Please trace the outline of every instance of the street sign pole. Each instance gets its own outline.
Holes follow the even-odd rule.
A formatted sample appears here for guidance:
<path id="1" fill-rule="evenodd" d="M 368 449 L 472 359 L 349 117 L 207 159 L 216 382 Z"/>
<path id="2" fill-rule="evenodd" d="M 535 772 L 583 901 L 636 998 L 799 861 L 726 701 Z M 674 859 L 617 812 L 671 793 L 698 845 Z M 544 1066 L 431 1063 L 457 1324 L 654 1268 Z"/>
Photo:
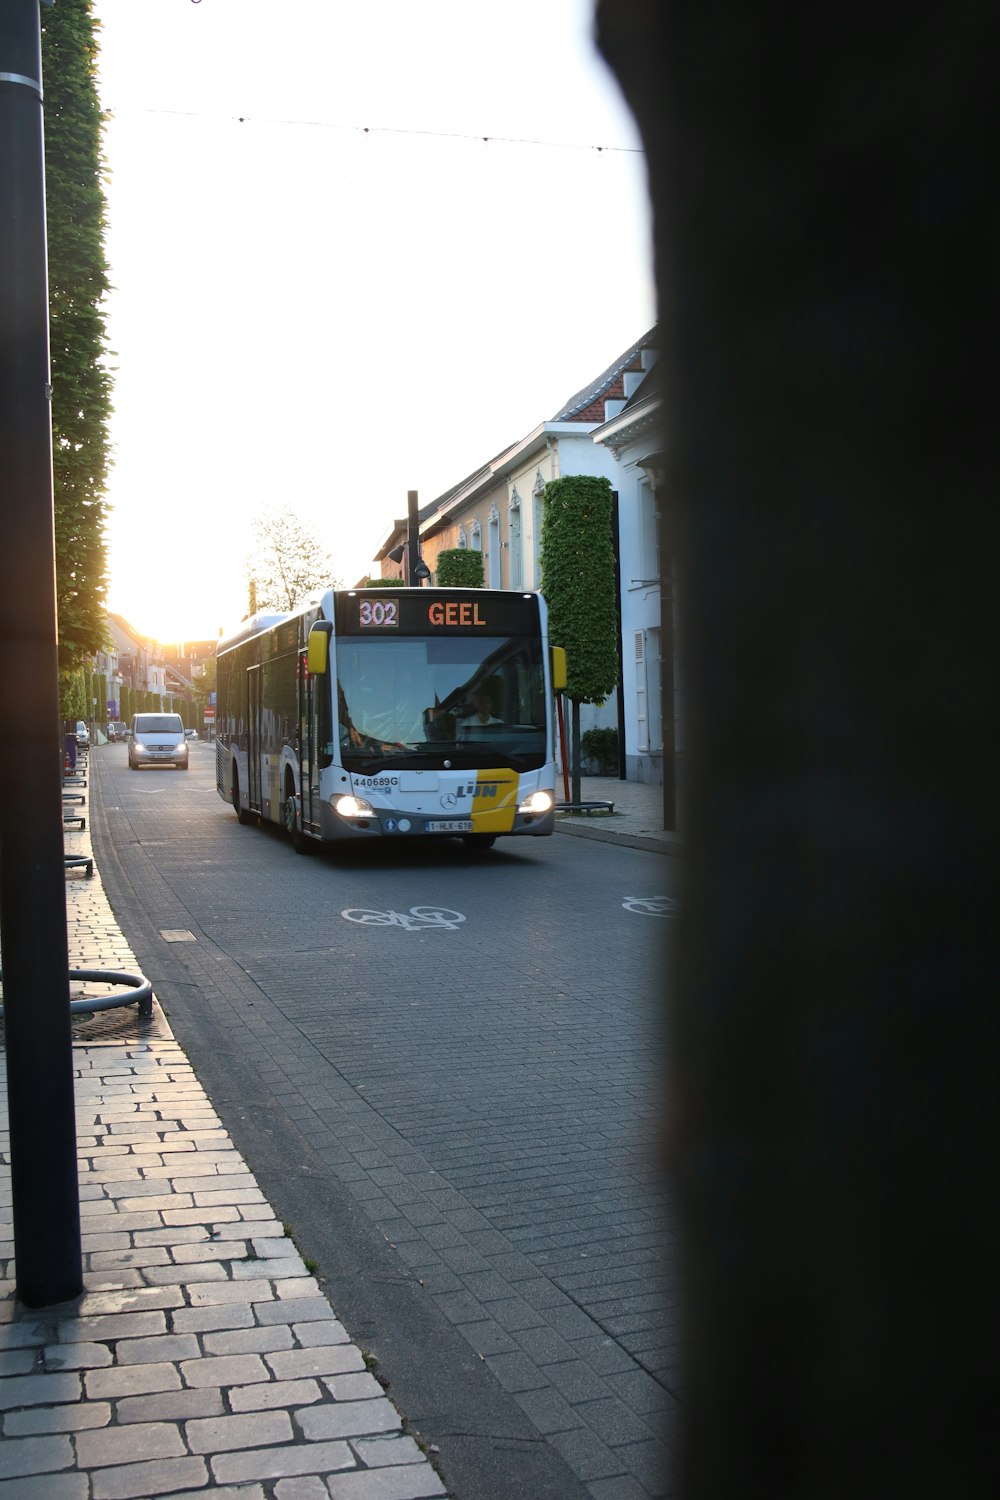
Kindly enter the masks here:
<path id="1" fill-rule="evenodd" d="M 0 510 L 4 540 L 0 556 L 0 910 L 17 1296 L 28 1307 L 48 1306 L 77 1296 L 83 1288 L 70 1018 L 62 800 L 62 754 L 58 688 L 41 72 L 39 0 L 4 0 L 0 7 L 0 160 L 4 165 L 4 186 L 0 201 Z"/>

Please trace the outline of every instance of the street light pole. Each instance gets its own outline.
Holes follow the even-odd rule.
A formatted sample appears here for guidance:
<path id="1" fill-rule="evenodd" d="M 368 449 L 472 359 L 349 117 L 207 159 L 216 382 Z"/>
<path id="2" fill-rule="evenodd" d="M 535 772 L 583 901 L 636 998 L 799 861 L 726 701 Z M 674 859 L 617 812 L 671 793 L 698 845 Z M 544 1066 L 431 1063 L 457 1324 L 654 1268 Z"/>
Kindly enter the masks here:
<path id="1" fill-rule="evenodd" d="M 41 36 L 38 0 L 4 0 L 0 7 L 0 155 L 6 178 L 0 204 L 0 488 L 4 546 L 0 551 L 0 808 L 0 907 L 17 1296 L 28 1307 L 46 1306 L 77 1296 L 83 1289 L 70 1019 L 62 802 L 62 754 L 59 718 L 42 109 L 41 102 Z"/>
<path id="2" fill-rule="evenodd" d="M 407 581 L 410 586 L 420 586 L 422 580 L 417 575 L 417 566 L 420 561 L 419 540 L 418 492 L 410 489 L 407 494 L 408 528 Z"/>

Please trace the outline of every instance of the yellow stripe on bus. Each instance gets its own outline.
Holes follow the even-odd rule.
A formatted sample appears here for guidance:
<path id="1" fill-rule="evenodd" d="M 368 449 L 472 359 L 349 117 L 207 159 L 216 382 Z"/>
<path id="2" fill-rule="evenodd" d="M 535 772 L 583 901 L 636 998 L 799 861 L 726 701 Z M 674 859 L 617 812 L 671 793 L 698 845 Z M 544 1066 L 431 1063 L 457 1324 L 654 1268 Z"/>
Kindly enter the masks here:
<path id="1" fill-rule="evenodd" d="M 481 833 L 502 833 L 511 831 L 518 803 L 519 778 L 508 769 L 492 770 L 480 770 L 476 774 L 476 783 L 473 799 L 472 819 L 475 831 Z"/>

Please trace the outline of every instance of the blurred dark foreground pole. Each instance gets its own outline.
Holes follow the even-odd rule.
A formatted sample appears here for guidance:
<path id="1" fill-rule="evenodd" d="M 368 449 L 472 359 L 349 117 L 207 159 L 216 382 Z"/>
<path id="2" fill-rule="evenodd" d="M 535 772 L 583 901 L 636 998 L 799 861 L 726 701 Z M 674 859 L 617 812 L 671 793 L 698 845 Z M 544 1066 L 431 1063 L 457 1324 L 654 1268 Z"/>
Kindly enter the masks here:
<path id="1" fill-rule="evenodd" d="M 0 7 L 0 160 L 3 176 L 0 217 L 0 507 L 4 535 L 0 549 L 0 909 L 17 1295 L 30 1308 L 53 1304 L 80 1294 L 82 1282 L 63 853 L 61 752 L 56 635 L 47 285 L 44 196 L 39 0 L 2 0 Z"/>
<path id="2" fill-rule="evenodd" d="M 600 0 L 598 38 L 638 119 L 649 161 L 665 378 L 665 441 L 684 610 L 690 780 L 684 910 L 668 1030 L 669 1156 L 683 1225 L 684 1430 L 677 1488 L 685 1500 L 973 1496 L 995 1472 L 997 978 L 995 956 L 998 833 L 995 612 L 999 550 L 996 394 L 998 246 L 994 9 L 974 5 L 822 8 L 733 2 L 707 6 Z"/>

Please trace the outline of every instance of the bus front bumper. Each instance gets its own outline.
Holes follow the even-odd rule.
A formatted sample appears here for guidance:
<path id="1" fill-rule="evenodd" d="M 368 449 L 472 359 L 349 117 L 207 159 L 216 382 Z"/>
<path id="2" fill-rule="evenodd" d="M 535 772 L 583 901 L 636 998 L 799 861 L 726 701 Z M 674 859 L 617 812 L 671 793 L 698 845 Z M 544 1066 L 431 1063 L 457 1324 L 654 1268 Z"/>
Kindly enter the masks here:
<path id="1" fill-rule="evenodd" d="M 542 814 L 523 814 L 515 812 L 509 827 L 497 827 L 493 818 L 487 823 L 474 816 L 466 819 L 435 818 L 425 814 L 382 808 L 373 809 L 369 816 L 346 818 L 327 806 L 322 809 L 322 837 L 334 841 L 380 838 L 430 838 L 453 837 L 467 838 L 480 834 L 491 837 L 524 836 L 550 836 L 555 830 L 555 809 Z"/>

